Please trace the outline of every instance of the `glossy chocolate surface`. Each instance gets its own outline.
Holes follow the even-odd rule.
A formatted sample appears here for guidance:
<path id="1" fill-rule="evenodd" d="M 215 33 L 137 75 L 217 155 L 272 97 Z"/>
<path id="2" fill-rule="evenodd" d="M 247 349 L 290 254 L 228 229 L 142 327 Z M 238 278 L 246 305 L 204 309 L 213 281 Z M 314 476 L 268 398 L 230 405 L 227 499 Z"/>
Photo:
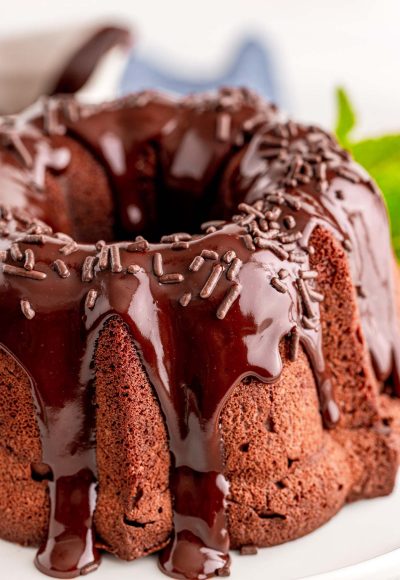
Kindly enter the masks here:
<path id="1" fill-rule="evenodd" d="M 244 90 L 223 90 L 216 96 L 202 96 L 178 102 L 147 92 L 101 107 L 81 106 L 69 99 L 47 101 L 42 112 L 34 110 L 27 118 L 3 120 L 0 156 L 0 205 L 18 207 L 12 211 L 2 206 L 0 250 L 1 344 L 22 364 L 30 378 L 40 426 L 44 465 L 48 465 L 51 510 L 48 537 L 37 556 L 38 569 L 57 577 L 72 577 L 96 568 L 98 562 L 92 518 L 96 503 L 95 374 L 92 363 L 97 338 L 110 317 L 118 316 L 127 324 L 167 421 L 172 463 L 170 482 L 174 505 L 174 535 L 160 557 L 161 569 L 174 578 L 201 578 L 225 574 L 229 566 L 229 539 L 224 512 L 230 486 L 224 475 L 224 455 L 219 426 L 220 413 L 234 386 L 244 377 L 254 376 L 265 382 L 277 381 L 283 368 L 278 345 L 287 336 L 295 359 L 300 343 L 308 354 L 317 384 L 323 420 L 330 429 L 341 419 L 334 397 L 334 379 L 325 363 L 319 314 L 318 279 L 310 264 L 313 249 L 309 241 L 316 227 L 329 228 L 349 255 L 364 331 L 379 380 L 394 377 L 399 394 L 400 346 L 394 311 L 391 253 L 385 206 L 374 185 L 325 132 L 279 120 L 277 111 Z M 52 215 L 46 204 L 46 171 L 59 175 L 69 166 L 69 147 L 55 145 L 57 135 L 65 133 L 80 141 L 106 169 L 115 200 L 116 238 L 131 241 L 79 245 L 66 235 L 55 234 L 41 220 L 57 228 L 59 216 Z M 142 236 L 155 241 L 161 232 L 167 234 L 159 243 L 148 243 Z"/>

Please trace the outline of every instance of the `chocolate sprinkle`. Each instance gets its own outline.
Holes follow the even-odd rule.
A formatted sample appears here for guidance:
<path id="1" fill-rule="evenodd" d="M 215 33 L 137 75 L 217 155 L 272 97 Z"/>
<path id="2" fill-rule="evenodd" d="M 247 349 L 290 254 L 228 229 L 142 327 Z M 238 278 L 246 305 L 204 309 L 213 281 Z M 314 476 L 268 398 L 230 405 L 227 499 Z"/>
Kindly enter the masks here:
<path id="1" fill-rule="evenodd" d="M 357 285 L 356 288 L 357 295 L 361 298 L 366 298 L 367 296 L 367 294 L 363 287 L 361 285 Z"/>
<path id="2" fill-rule="evenodd" d="M 301 209 L 302 205 L 301 201 L 297 198 L 291 195 L 287 194 L 285 196 L 285 200 L 288 206 L 293 210 L 298 211 Z"/>
<path id="3" fill-rule="evenodd" d="M 81 576 L 85 576 L 95 571 L 99 568 L 99 564 L 98 562 L 94 562 L 90 564 L 88 564 L 82 568 L 80 574 Z"/>
<path id="4" fill-rule="evenodd" d="M 297 326 L 294 326 L 291 332 L 290 338 L 291 336 L 290 344 L 289 357 L 292 362 L 295 362 L 297 359 L 299 350 L 300 342 L 300 335 Z"/>
<path id="5" fill-rule="evenodd" d="M 252 237 L 248 234 L 247 234 L 243 236 L 242 237 L 242 238 L 246 247 L 249 251 L 255 251 L 256 248 L 253 242 L 253 241 Z"/>
<path id="6" fill-rule="evenodd" d="M 36 280 L 43 280 L 47 278 L 47 275 L 43 272 L 33 270 L 29 271 L 22 268 L 17 267 L 5 264 L 3 266 L 3 273 L 31 279 Z"/>
<path id="7" fill-rule="evenodd" d="M 352 251 L 353 247 L 351 241 L 348 239 L 344 239 L 342 244 L 344 249 L 349 252 Z"/>
<path id="8" fill-rule="evenodd" d="M 217 577 L 229 577 L 230 575 L 230 569 L 228 565 L 226 565 L 216 570 L 215 573 Z"/>
<path id="9" fill-rule="evenodd" d="M 132 252 L 145 252 L 149 247 L 149 243 L 145 240 L 140 240 L 132 243 L 127 246 L 127 251 Z"/>
<path id="10" fill-rule="evenodd" d="M 344 192 L 341 190 L 336 190 L 335 192 L 336 198 L 340 200 L 344 200 L 345 198 Z"/>
<path id="11" fill-rule="evenodd" d="M 219 264 L 215 264 L 212 269 L 210 274 L 200 293 L 200 297 L 204 299 L 210 297 L 216 286 L 221 275 L 223 270 L 223 266 Z"/>
<path id="12" fill-rule="evenodd" d="M 268 240 L 276 239 L 278 237 L 279 231 L 275 229 L 272 229 L 268 231 L 260 231 L 256 228 L 254 231 L 255 237 L 255 241 L 257 237 L 258 238 L 262 238 Z"/>
<path id="13" fill-rule="evenodd" d="M 304 280 L 299 278 L 297 281 L 297 286 L 299 290 L 300 295 L 302 299 L 303 305 L 308 318 L 313 318 L 314 316 L 313 310 L 309 294 L 305 283 Z"/>
<path id="14" fill-rule="evenodd" d="M 86 296 L 85 303 L 85 307 L 91 310 L 93 310 L 98 296 L 98 294 L 97 290 L 93 289 L 89 290 L 89 291 Z"/>
<path id="15" fill-rule="evenodd" d="M 174 242 L 171 247 L 172 250 L 176 251 L 187 250 L 189 247 L 189 243 L 184 241 L 177 241 L 179 242 Z"/>
<path id="16" fill-rule="evenodd" d="M 66 256 L 70 255 L 75 252 L 78 251 L 78 246 L 76 242 L 74 241 L 71 242 L 59 249 L 59 252 Z"/>
<path id="17" fill-rule="evenodd" d="M 117 273 L 121 272 L 123 268 L 122 267 L 119 246 L 114 244 L 110 246 L 110 256 L 111 268 L 111 272 L 116 273 Z"/>
<path id="18" fill-rule="evenodd" d="M 270 221 L 269 224 L 269 228 L 275 230 L 280 230 L 280 226 L 279 222 L 274 221 Z"/>
<path id="19" fill-rule="evenodd" d="M 238 222 L 242 227 L 250 225 L 255 219 L 256 218 L 255 214 L 247 214 L 246 216 L 242 217 L 239 216 Z"/>
<path id="20" fill-rule="evenodd" d="M 225 142 L 229 141 L 231 134 L 231 116 L 227 113 L 221 113 L 217 116 L 216 125 L 216 138 L 221 142 Z"/>
<path id="21" fill-rule="evenodd" d="M 284 279 L 288 277 L 289 275 L 289 271 L 283 268 L 279 270 L 278 275 L 280 279 Z"/>
<path id="22" fill-rule="evenodd" d="M 258 552 L 257 547 L 254 545 L 245 545 L 240 547 L 240 555 L 245 555 L 243 556 L 252 555 L 256 555 Z"/>
<path id="23" fill-rule="evenodd" d="M 218 253 L 212 250 L 203 249 L 201 253 L 201 257 L 208 260 L 218 260 Z"/>
<path id="24" fill-rule="evenodd" d="M 287 244 L 283 244 L 284 249 L 288 252 L 292 252 L 293 250 L 297 250 L 298 248 L 298 244 L 293 242 Z"/>
<path id="25" fill-rule="evenodd" d="M 278 291 L 282 293 L 286 293 L 287 291 L 287 289 L 286 285 L 281 282 L 279 278 L 275 277 L 274 276 L 271 280 L 271 285 Z"/>
<path id="26" fill-rule="evenodd" d="M 130 274 L 136 274 L 140 271 L 140 267 L 139 266 L 135 264 L 132 264 L 128 266 L 127 271 Z"/>
<path id="27" fill-rule="evenodd" d="M 361 179 L 359 175 L 354 171 L 346 167 L 339 167 L 337 170 L 337 174 L 341 177 L 342 177 L 356 184 L 360 183 Z"/>
<path id="28" fill-rule="evenodd" d="M 223 255 L 222 259 L 225 263 L 230 264 L 236 256 L 236 254 L 233 250 L 229 250 Z"/>
<path id="29" fill-rule="evenodd" d="M 290 215 L 284 218 L 284 224 L 287 228 L 288 229 L 293 229 L 296 225 L 296 221 L 294 217 Z"/>
<path id="30" fill-rule="evenodd" d="M 4 220 L 9 221 L 11 220 L 13 215 L 10 209 L 10 208 L 7 207 L 3 205 L 0 206 L 2 217 Z M 14 213 L 15 215 L 15 211 L 14 209 Z"/>
<path id="31" fill-rule="evenodd" d="M 203 222 L 205 223 L 201 224 L 200 228 L 202 231 L 206 231 L 209 227 L 213 227 L 217 228 L 221 227 L 226 224 L 226 221 L 224 220 L 210 220 L 212 221 Z"/>
<path id="32" fill-rule="evenodd" d="M 163 284 L 172 284 L 179 283 L 183 282 L 184 278 L 183 274 L 177 273 L 168 273 L 170 274 L 165 274 L 160 276 L 159 278 L 159 282 Z"/>
<path id="33" fill-rule="evenodd" d="M 34 252 L 30 249 L 26 249 L 24 254 L 25 256 L 24 264 L 24 268 L 29 271 L 33 270 L 35 266 L 35 257 Z"/>
<path id="34" fill-rule="evenodd" d="M 276 221 L 281 216 L 282 212 L 281 208 L 277 207 L 272 210 L 269 210 L 265 212 L 265 218 L 269 221 Z"/>
<path id="35" fill-rule="evenodd" d="M 216 315 L 220 320 L 224 319 L 230 309 L 236 300 L 239 296 L 241 292 L 241 288 L 242 288 L 240 284 L 235 284 L 227 293 L 224 298 L 217 311 Z"/>
<path id="36" fill-rule="evenodd" d="M 203 257 L 201 256 L 196 256 L 193 260 L 189 266 L 189 270 L 196 272 L 200 270 L 205 261 Z"/>
<path id="37" fill-rule="evenodd" d="M 322 302 L 324 299 L 324 295 L 321 293 L 317 291 L 312 288 L 308 287 L 308 292 L 311 299 L 316 302 Z"/>
<path id="38" fill-rule="evenodd" d="M 246 132 L 252 132 L 257 128 L 267 123 L 267 118 L 264 113 L 261 112 L 256 114 L 252 117 L 246 120 L 243 124 L 243 130 Z"/>
<path id="39" fill-rule="evenodd" d="M 163 276 L 163 261 L 162 254 L 158 252 L 154 254 L 153 259 L 153 271 L 155 275 L 155 276 L 159 277 Z"/>
<path id="40" fill-rule="evenodd" d="M 189 233 L 184 232 L 181 232 L 177 233 L 164 236 L 162 236 L 161 241 L 161 243 L 172 243 L 182 241 L 189 241 L 193 238 L 192 237 Z"/>
<path id="41" fill-rule="evenodd" d="M 307 280 L 314 279 L 318 277 L 318 272 L 316 271 L 310 270 L 306 271 L 304 270 L 300 270 L 299 275 L 303 280 Z"/>
<path id="42" fill-rule="evenodd" d="M 94 274 L 94 266 L 96 261 L 96 257 L 92 256 L 87 256 L 84 261 L 82 269 L 82 281 L 85 282 L 90 282 L 93 280 Z"/>
<path id="43" fill-rule="evenodd" d="M 29 320 L 33 319 L 35 315 L 35 312 L 30 303 L 28 300 L 21 300 L 20 302 L 21 308 L 21 310 L 25 317 Z"/>
<path id="44" fill-rule="evenodd" d="M 99 267 L 102 271 L 107 269 L 109 265 L 109 246 L 105 245 L 101 247 L 99 255 Z"/>
<path id="45" fill-rule="evenodd" d="M 284 148 L 288 147 L 289 143 L 286 138 L 285 140 L 281 137 L 276 137 L 272 135 L 265 135 L 262 137 L 261 144 L 260 142 L 261 147 L 267 146 L 268 147 L 273 146 L 277 146 L 279 147 Z"/>
<path id="46" fill-rule="evenodd" d="M 243 202 L 238 205 L 238 210 L 248 214 L 253 215 L 262 219 L 264 218 L 264 214 L 259 210 L 258 210 L 253 206 L 250 205 Z"/>
<path id="47" fill-rule="evenodd" d="M 188 293 L 183 294 L 179 300 L 179 303 L 184 307 L 185 307 L 190 303 L 192 296 L 190 292 L 186 292 Z"/>
<path id="48" fill-rule="evenodd" d="M 235 258 L 232 262 L 230 267 L 226 273 L 226 278 L 230 281 L 231 281 L 235 280 L 242 266 L 242 262 L 239 258 Z"/>
<path id="49" fill-rule="evenodd" d="M 307 255 L 304 253 L 300 253 L 295 251 L 291 251 L 289 255 L 289 260 L 292 262 L 298 263 L 302 264 L 307 262 Z"/>
<path id="50" fill-rule="evenodd" d="M 43 245 L 45 240 L 43 235 L 33 234 L 29 234 L 24 236 L 25 237 L 21 240 L 23 243 L 32 244 L 36 244 Z"/>
<path id="51" fill-rule="evenodd" d="M 53 263 L 53 267 L 59 276 L 64 279 L 69 277 L 70 276 L 70 272 L 67 266 L 63 260 L 59 259 L 58 259 Z"/>
<path id="52" fill-rule="evenodd" d="M 13 244 L 12 242 L 10 249 L 10 253 L 12 260 L 17 261 L 21 261 L 23 258 L 23 254 L 18 244 L 19 243 L 14 242 Z"/>
<path id="53" fill-rule="evenodd" d="M 244 134 L 240 131 L 239 131 L 236 136 L 234 142 L 237 147 L 242 147 L 245 141 L 245 139 Z"/>
<path id="54" fill-rule="evenodd" d="M 270 148 L 263 150 L 260 151 L 260 156 L 265 159 L 272 159 L 277 157 L 281 154 L 282 150 L 283 149 L 276 147 L 278 148 Z"/>
<path id="55" fill-rule="evenodd" d="M 254 241 L 259 248 L 270 250 L 272 252 L 279 258 L 282 260 L 286 260 L 289 258 L 289 254 L 284 248 L 280 246 L 275 242 L 268 240 L 262 238 L 256 237 Z"/>
<path id="56" fill-rule="evenodd" d="M 280 237 L 280 240 L 283 244 L 288 243 L 295 242 L 302 238 L 302 232 L 298 231 L 297 232 L 289 234 L 285 234 Z"/>

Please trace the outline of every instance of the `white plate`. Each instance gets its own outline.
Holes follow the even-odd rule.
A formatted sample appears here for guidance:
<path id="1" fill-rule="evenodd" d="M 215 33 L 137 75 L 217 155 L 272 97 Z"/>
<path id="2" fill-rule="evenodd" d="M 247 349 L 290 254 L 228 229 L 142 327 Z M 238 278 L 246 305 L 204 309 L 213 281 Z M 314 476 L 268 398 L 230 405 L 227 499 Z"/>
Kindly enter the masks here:
<path id="1" fill-rule="evenodd" d="M 400 580 L 400 575 L 400 477 L 393 495 L 388 497 L 359 502 L 345 507 L 333 520 L 315 532 L 301 539 L 280 546 L 259 550 L 258 556 L 242 556 L 232 553 L 231 580 L 303 580 L 312 578 L 312 580 Z M 156 557 L 148 557 L 135 562 L 126 563 L 106 555 L 99 570 L 89 577 L 95 580 L 162 580 L 166 577 L 157 569 Z M 36 571 L 33 564 L 34 550 L 20 547 L 0 540 L 0 560 L 1 566 L 0 577 L 15 580 L 42 580 L 46 577 Z"/>

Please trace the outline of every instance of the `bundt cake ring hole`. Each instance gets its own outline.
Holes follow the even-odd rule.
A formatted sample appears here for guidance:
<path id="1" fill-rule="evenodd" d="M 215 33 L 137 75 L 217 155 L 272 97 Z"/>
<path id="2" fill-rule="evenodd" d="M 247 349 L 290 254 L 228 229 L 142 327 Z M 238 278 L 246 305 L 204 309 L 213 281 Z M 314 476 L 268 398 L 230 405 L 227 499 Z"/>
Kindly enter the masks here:
<path id="1" fill-rule="evenodd" d="M 134 167 L 131 183 L 127 180 L 121 187 L 109 164 L 105 164 L 94 147 L 73 130 L 69 130 L 65 136 L 53 138 L 54 145 L 65 146 L 79 155 L 79 163 L 73 154 L 64 180 L 54 173 L 57 188 L 64 189 L 66 216 L 59 216 L 59 204 L 50 207 L 47 221 L 52 228 L 59 229 L 59 222 L 68 224 L 62 229 L 79 243 L 94 243 L 103 238 L 107 242 L 122 242 L 140 236 L 152 243 L 158 243 L 162 237 L 178 232 L 194 235 L 204 234 L 206 228 L 200 227 L 208 222 L 228 222 L 237 209 L 237 203 L 227 185 L 231 173 L 238 165 L 244 154 L 239 149 L 220 161 L 211 173 L 201 177 L 202 159 L 192 159 L 192 173 L 201 179 L 179 175 L 173 159 L 168 164 L 159 143 L 146 142 L 130 161 Z M 72 180 L 68 181 L 68 174 L 72 174 Z M 92 183 L 96 183 L 94 195 Z"/>

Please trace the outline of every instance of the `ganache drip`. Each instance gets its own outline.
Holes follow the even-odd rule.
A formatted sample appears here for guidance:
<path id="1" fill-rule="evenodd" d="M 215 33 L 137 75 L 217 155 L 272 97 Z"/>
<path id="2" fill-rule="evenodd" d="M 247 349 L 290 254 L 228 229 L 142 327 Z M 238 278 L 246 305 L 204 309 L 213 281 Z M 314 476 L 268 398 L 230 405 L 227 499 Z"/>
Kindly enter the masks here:
<path id="1" fill-rule="evenodd" d="M 111 317 L 119 316 L 128 326 L 166 419 L 172 463 L 170 482 L 174 511 L 174 533 L 160 557 L 161 570 L 176 578 L 204 578 L 228 573 L 229 566 L 229 539 L 225 511 L 230 486 L 224 475 L 224 453 L 219 424 L 221 412 L 234 387 L 245 377 L 253 376 L 264 382 L 276 382 L 283 368 L 279 348 L 282 340 L 290 340 L 290 359 L 295 360 L 301 346 L 308 355 L 317 385 L 324 426 L 332 429 L 341 417 L 334 396 L 335 380 L 324 360 L 319 305 L 324 298 L 319 289 L 312 238 L 317 228 L 329 228 L 348 255 L 356 288 L 363 328 L 379 380 L 398 375 L 400 342 L 389 296 L 393 296 L 389 241 L 384 203 L 371 182 L 329 135 L 320 130 L 278 120 L 275 108 L 268 108 L 245 90 L 224 90 L 216 97 L 190 98 L 178 104 L 147 92 L 102 108 L 80 106 L 74 100 L 47 100 L 45 118 L 34 114 L 32 122 L 18 127 L 8 119 L 1 127 L 6 150 L 0 173 L 10 167 L 28 201 L 17 209 L 1 208 L 0 289 L 4 309 L 0 334 L 0 342 L 29 373 L 40 429 L 44 464 L 48 467 L 50 514 L 48 537 L 37 556 L 38 569 L 56 577 L 73 577 L 96 568 L 99 562 L 92 519 L 96 504 L 95 375 L 92 363 L 98 337 Z M 128 242 L 104 242 L 82 245 L 66 234 L 53 233 L 38 189 L 45 189 L 45 178 L 35 179 L 38 164 L 61 173 L 68 165 L 68 148 L 52 146 L 52 135 L 66 133 L 78 140 L 105 165 L 118 207 L 120 230 L 136 237 Z M 149 147 L 156 154 L 163 187 L 171 195 L 158 203 L 169 209 L 168 218 L 173 224 L 186 210 L 190 227 L 197 211 L 203 212 L 202 195 L 213 208 L 199 234 L 177 233 L 164 236 L 159 244 L 151 244 L 139 234 L 143 230 L 156 231 L 155 224 L 146 219 L 146 200 L 139 195 L 144 178 L 136 162 L 141 152 Z M 237 162 L 232 185 L 213 197 L 209 196 L 234 156 Z M 375 242 L 373 231 L 381 231 L 380 245 Z"/>

